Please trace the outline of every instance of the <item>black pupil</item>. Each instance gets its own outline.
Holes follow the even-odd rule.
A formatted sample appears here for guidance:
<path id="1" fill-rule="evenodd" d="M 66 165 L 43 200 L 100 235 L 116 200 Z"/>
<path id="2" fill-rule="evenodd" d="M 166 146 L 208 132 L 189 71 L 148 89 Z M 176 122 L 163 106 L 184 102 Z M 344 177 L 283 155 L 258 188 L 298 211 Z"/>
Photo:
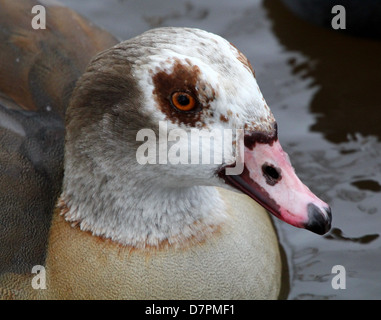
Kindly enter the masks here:
<path id="1" fill-rule="evenodd" d="M 190 104 L 190 99 L 185 95 L 179 95 L 177 98 L 178 103 L 183 106 L 186 106 Z"/>

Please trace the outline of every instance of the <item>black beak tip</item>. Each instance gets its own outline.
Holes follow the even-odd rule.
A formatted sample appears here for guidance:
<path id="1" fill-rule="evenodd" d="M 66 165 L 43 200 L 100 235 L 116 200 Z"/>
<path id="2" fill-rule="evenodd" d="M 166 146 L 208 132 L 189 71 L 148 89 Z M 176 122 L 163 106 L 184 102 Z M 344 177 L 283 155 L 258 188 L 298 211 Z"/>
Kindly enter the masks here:
<path id="1" fill-rule="evenodd" d="M 322 235 L 326 233 L 330 230 L 331 226 L 332 216 L 330 207 L 324 208 L 323 210 L 319 208 L 315 205 L 311 203 L 309 204 L 308 205 L 308 216 L 309 218 L 305 226 L 306 229 L 311 231 L 320 235 Z M 324 209 L 325 213 L 321 211 L 323 211 Z"/>

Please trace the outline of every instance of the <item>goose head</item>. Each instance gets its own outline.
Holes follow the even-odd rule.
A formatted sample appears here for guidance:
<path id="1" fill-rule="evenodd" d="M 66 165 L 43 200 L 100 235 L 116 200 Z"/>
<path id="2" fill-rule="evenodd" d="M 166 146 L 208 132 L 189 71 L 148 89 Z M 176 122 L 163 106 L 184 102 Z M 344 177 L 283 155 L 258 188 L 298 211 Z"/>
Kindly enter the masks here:
<path id="1" fill-rule="evenodd" d="M 245 193 L 278 218 L 292 225 L 322 234 L 329 230 L 331 217 L 329 206 L 317 197 L 299 180 L 279 142 L 276 122 L 258 86 L 253 69 L 246 57 L 233 45 L 221 37 L 198 29 L 184 28 L 161 28 L 151 30 L 100 53 L 92 60 L 83 76 L 78 81 L 66 114 L 65 173 L 62 197 L 67 220 L 76 221 L 85 229 L 113 238 L 123 243 L 130 243 L 118 228 L 128 220 L 125 228 L 136 226 L 129 233 L 156 243 L 177 232 L 184 232 L 185 224 L 190 225 L 199 220 L 217 219 L 219 211 L 223 217 L 223 199 L 219 199 L 214 187 L 221 187 Z M 206 144 L 200 135 L 207 133 L 213 138 Z"/>

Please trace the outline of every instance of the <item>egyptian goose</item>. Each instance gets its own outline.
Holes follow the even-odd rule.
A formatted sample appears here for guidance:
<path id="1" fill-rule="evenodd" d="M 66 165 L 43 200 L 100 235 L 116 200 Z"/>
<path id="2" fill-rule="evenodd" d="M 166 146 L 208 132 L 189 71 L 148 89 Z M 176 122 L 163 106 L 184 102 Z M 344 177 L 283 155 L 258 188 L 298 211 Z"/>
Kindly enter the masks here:
<path id="1" fill-rule="evenodd" d="M 278 140 L 276 122 L 260 91 L 251 64 L 238 49 L 220 36 L 198 29 L 169 27 L 150 30 L 132 39 L 119 43 L 112 37 L 72 11 L 53 2 L 44 1 L 48 25 L 46 30 L 33 30 L 30 26 L 31 8 L 37 1 L 9 1 L 0 0 L 0 142 L 1 235 L 0 296 L 6 299 L 277 299 L 280 288 L 281 263 L 276 233 L 266 210 L 288 223 L 323 235 L 330 227 L 331 216 L 329 206 L 314 195 L 300 182 Z M 208 131 L 215 129 L 232 133 L 229 152 L 220 153 L 221 160 L 197 164 L 158 158 L 168 155 L 175 144 L 180 151 L 188 148 L 204 152 L 190 137 L 198 129 Z M 36 274 L 31 271 L 34 265 L 43 265 L 47 289 L 35 289 L 31 285 Z M 213 151 L 227 143 L 215 138 Z M 170 138 L 171 132 L 180 135 L 180 139 Z M 66 115 L 64 140 L 63 119 Z"/>

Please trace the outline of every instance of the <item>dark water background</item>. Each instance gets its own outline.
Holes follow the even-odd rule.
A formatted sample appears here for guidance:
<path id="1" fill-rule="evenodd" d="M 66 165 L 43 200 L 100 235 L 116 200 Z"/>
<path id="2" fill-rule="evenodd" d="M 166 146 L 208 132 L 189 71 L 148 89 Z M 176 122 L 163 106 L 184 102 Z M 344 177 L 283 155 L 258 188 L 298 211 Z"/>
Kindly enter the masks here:
<path id="1" fill-rule="evenodd" d="M 297 18 L 286 9 L 279 0 L 210 0 L 206 1 L 162 0 L 60 0 L 64 3 L 120 38 L 127 39 L 153 27 L 166 26 L 184 26 L 201 28 L 221 35 L 237 46 L 252 62 L 261 89 L 278 122 L 280 141 L 289 155 L 299 177 L 319 196 L 331 205 L 333 214 L 333 224 L 331 232 L 322 237 L 275 220 L 275 222 L 286 257 L 288 272 L 284 278 L 283 298 L 292 299 L 381 299 L 381 240 L 379 236 L 381 228 L 381 106 L 381 41 L 347 36 L 335 31 L 314 26 Z M 331 269 L 335 265 L 343 265 L 346 270 L 346 289 L 333 290 L 331 283 L 334 276 Z"/>

